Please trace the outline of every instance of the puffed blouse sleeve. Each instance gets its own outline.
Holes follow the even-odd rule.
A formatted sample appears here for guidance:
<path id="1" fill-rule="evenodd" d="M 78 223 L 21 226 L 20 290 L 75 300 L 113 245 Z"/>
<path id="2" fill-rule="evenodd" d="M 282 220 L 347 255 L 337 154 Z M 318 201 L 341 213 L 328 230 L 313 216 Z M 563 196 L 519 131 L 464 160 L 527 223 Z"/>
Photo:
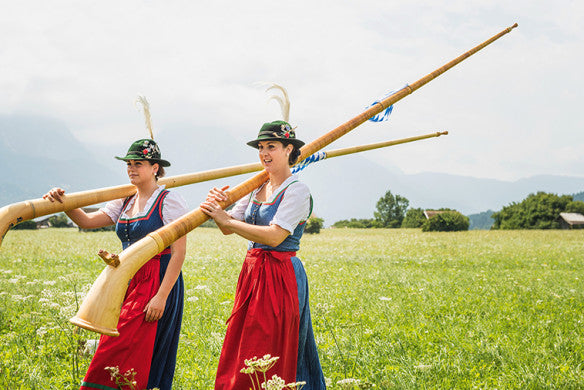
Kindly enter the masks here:
<path id="1" fill-rule="evenodd" d="M 164 199 L 162 207 L 162 212 L 163 222 L 165 225 L 170 223 L 179 218 L 188 212 L 187 204 L 183 197 L 179 194 L 170 190 L 167 195 Z"/>
<path id="2" fill-rule="evenodd" d="M 286 190 L 283 196 L 283 198 L 270 224 L 275 224 L 286 230 L 292 234 L 300 222 L 304 221 L 308 218 L 310 211 L 310 191 L 307 185 L 301 182 L 297 182 L 290 185 Z"/>
<path id="3" fill-rule="evenodd" d="M 244 219 L 245 212 L 249 204 L 250 199 L 255 191 L 252 194 L 252 195 L 248 195 L 239 200 L 232 209 L 227 212 L 231 217 L 242 222 Z"/>
<path id="4" fill-rule="evenodd" d="M 111 201 L 107 202 L 105 206 L 98 210 L 102 212 L 109 216 L 113 223 L 117 223 L 119 217 L 122 212 L 122 210 L 123 204 L 125 199 L 116 199 Z"/>

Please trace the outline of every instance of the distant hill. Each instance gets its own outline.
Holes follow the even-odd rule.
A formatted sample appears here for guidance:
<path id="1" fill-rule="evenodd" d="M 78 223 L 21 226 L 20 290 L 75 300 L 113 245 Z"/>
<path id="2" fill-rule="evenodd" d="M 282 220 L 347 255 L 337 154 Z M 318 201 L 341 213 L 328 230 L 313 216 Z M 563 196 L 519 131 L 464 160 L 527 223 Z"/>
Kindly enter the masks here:
<path id="1" fill-rule="evenodd" d="M 377 200 L 389 190 L 408 199 L 411 207 L 430 209 L 448 208 L 455 209 L 466 215 L 478 214 L 475 226 L 484 226 L 482 220 L 485 210 L 498 210 L 512 202 L 519 202 L 531 193 L 542 191 L 560 194 L 572 194 L 584 198 L 584 177 L 541 175 L 523 179 L 513 182 L 428 172 L 410 175 L 404 174 L 396 166 L 383 166 L 367 159 L 365 153 L 325 160 L 310 166 L 299 176 L 311 189 L 314 200 L 314 214 L 324 219 L 326 227 L 339 220 L 354 218 L 372 218 Z M 0 164 L 4 168 L 0 183 L 0 206 L 19 201 L 39 197 L 53 186 L 61 186 L 70 191 L 78 191 L 128 183 L 123 164 L 116 170 L 118 162 L 112 157 L 124 152 L 129 145 L 121 145 L 113 150 L 94 150 L 92 146 L 79 142 L 62 122 L 50 117 L 10 115 L 0 117 Z M 166 172 L 169 176 L 258 161 L 257 152 L 245 145 L 248 133 L 229 137 L 219 128 L 193 130 L 193 125 L 188 123 L 167 124 L 157 139 L 164 156 L 173 163 Z M 175 189 L 187 200 L 190 208 L 195 208 L 205 196 L 209 188 L 226 184 L 235 185 L 247 178 L 249 174 Z"/>
<path id="2" fill-rule="evenodd" d="M 494 222 L 495 221 L 491 218 L 495 211 L 489 210 L 481 213 L 468 215 L 470 224 L 469 226 L 469 230 L 490 230 Z"/>
<path id="3" fill-rule="evenodd" d="M 580 192 L 573 195 L 573 200 L 576 201 L 584 201 L 584 191 L 582 192 Z"/>
<path id="4" fill-rule="evenodd" d="M 584 178 L 578 177 L 544 175 L 536 176 L 512 182 L 492 179 L 485 179 L 431 172 L 409 175 L 391 170 L 367 160 L 360 156 L 338 158 L 330 161 L 325 160 L 320 167 L 309 167 L 303 175 L 303 180 L 309 184 L 315 200 L 315 213 L 326 220 L 324 224 L 329 225 L 340 219 L 357 218 L 372 218 L 377 200 L 389 189 L 394 194 L 405 196 L 410 202 L 410 207 L 429 209 L 452 208 L 466 215 L 482 213 L 486 210 L 499 210 L 508 203 L 521 201 L 531 193 L 542 191 L 563 194 L 572 194 L 584 188 Z"/>
<path id="5" fill-rule="evenodd" d="M 68 190 L 78 191 L 124 183 L 124 171 L 114 172 L 100 163 L 95 154 L 89 151 L 87 147 L 76 140 L 64 124 L 52 118 L 44 117 L 11 115 L 13 116 L 0 116 L 0 164 L 4 171 L 0 181 L 0 205 L 2 205 L 39 197 L 54 186 L 60 186 Z"/>

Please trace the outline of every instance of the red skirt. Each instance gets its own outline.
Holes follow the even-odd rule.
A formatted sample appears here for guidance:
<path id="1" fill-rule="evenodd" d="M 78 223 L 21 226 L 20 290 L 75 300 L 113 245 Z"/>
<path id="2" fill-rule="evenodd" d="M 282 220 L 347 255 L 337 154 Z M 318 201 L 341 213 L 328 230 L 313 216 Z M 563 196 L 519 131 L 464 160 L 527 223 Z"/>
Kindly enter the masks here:
<path id="1" fill-rule="evenodd" d="M 280 357 L 273 368 L 268 371 L 267 378 L 277 375 L 288 383 L 296 381 L 297 356 L 298 351 L 299 308 L 296 277 L 290 259 L 296 252 L 267 251 L 260 249 L 251 249 L 247 253 L 238 281 L 232 314 L 227 321 L 228 325 L 219 363 L 214 389 L 225 390 L 248 390 L 252 387 L 249 376 L 240 372 L 245 366 L 244 360 L 256 357 L 260 358 L 267 354 Z"/>

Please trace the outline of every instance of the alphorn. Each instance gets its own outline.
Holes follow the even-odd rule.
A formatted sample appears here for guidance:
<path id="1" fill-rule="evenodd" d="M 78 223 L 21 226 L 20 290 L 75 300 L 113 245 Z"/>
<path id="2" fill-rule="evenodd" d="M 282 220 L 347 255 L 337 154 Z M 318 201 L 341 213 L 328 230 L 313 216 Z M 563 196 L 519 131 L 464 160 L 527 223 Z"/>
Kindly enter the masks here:
<path id="1" fill-rule="evenodd" d="M 14 225 L 23 221 L 51 214 L 70 210 L 116 199 L 128 197 L 136 193 L 136 187 L 131 184 L 123 185 L 67 194 L 63 196 L 63 203 L 50 201 L 45 199 L 35 199 L 12 204 L 0 208 L 0 245 L 5 234 Z M 159 179 L 158 184 L 171 188 L 259 171 L 263 169 L 261 163 L 258 162 L 180 175 Z M 437 132 L 424 135 L 396 140 L 339 149 L 324 152 L 324 159 L 370 150 L 416 141 L 448 134 L 448 132 Z"/>
<path id="2" fill-rule="evenodd" d="M 106 266 L 95 282 L 82 303 L 78 312 L 70 321 L 77 326 L 93 331 L 114 336 L 119 334 L 116 329 L 121 307 L 127 288 L 128 282 L 138 270 L 151 258 L 175 241 L 206 221 L 210 218 L 199 208 L 186 214 L 182 217 L 149 234 L 120 253 L 119 257 L 120 263 L 118 267 Z M 468 51 L 412 84 L 389 96 L 357 116 L 306 145 L 302 147 L 299 161 L 301 161 L 344 135 L 377 114 L 416 90 L 475 53 L 511 31 L 518 25 L 514 24 L 481 44 Z M 268 178 L 268 173 L 264 170 L 228 191 L 228 200 L 219 203 L 224 208 L 232 204 L 264 183 Z"/>

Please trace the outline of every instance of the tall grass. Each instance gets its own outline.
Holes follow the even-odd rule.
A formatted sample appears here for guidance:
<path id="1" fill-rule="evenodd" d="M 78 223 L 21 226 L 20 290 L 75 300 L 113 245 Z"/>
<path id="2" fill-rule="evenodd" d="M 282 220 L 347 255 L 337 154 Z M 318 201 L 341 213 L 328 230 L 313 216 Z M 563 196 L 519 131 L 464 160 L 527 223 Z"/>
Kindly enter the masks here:
<path id="1" fill-rule="evenodd" d="M 584 288 L 583 251 L 584 231 L 475 231 L 456 233 L 422 233 L 417 230 L 375 230 L 325 229 L 318 235 L 305 235 L 299 255 L 303 260 L 309 277 L 313 323 L 325 376 L 335 389 L 337 382 L 348 377 L 375 384 L 379 388 L 584 388 Z M 91 358 L 79 346 L 87 339 L 97 337 L 93 333 L 73 327 L 67 320 L 104 266 L 95 254 L 100 247 L 118 253 L 121 247 L 113 232 L 80 233 L 72 229 L 52 229 L 37 231 L 10 231 L 0 250 L 0 389 L 77 389 Z M 189 234 L 187 258 L 183 269 L 186 285 L 186 300 L 175 382 L 175 389 L 208 389 L 213 387 L 214 376 L 246 243 L 236 236 L 222 236 L 216 229 L 199 229 Z"/>

